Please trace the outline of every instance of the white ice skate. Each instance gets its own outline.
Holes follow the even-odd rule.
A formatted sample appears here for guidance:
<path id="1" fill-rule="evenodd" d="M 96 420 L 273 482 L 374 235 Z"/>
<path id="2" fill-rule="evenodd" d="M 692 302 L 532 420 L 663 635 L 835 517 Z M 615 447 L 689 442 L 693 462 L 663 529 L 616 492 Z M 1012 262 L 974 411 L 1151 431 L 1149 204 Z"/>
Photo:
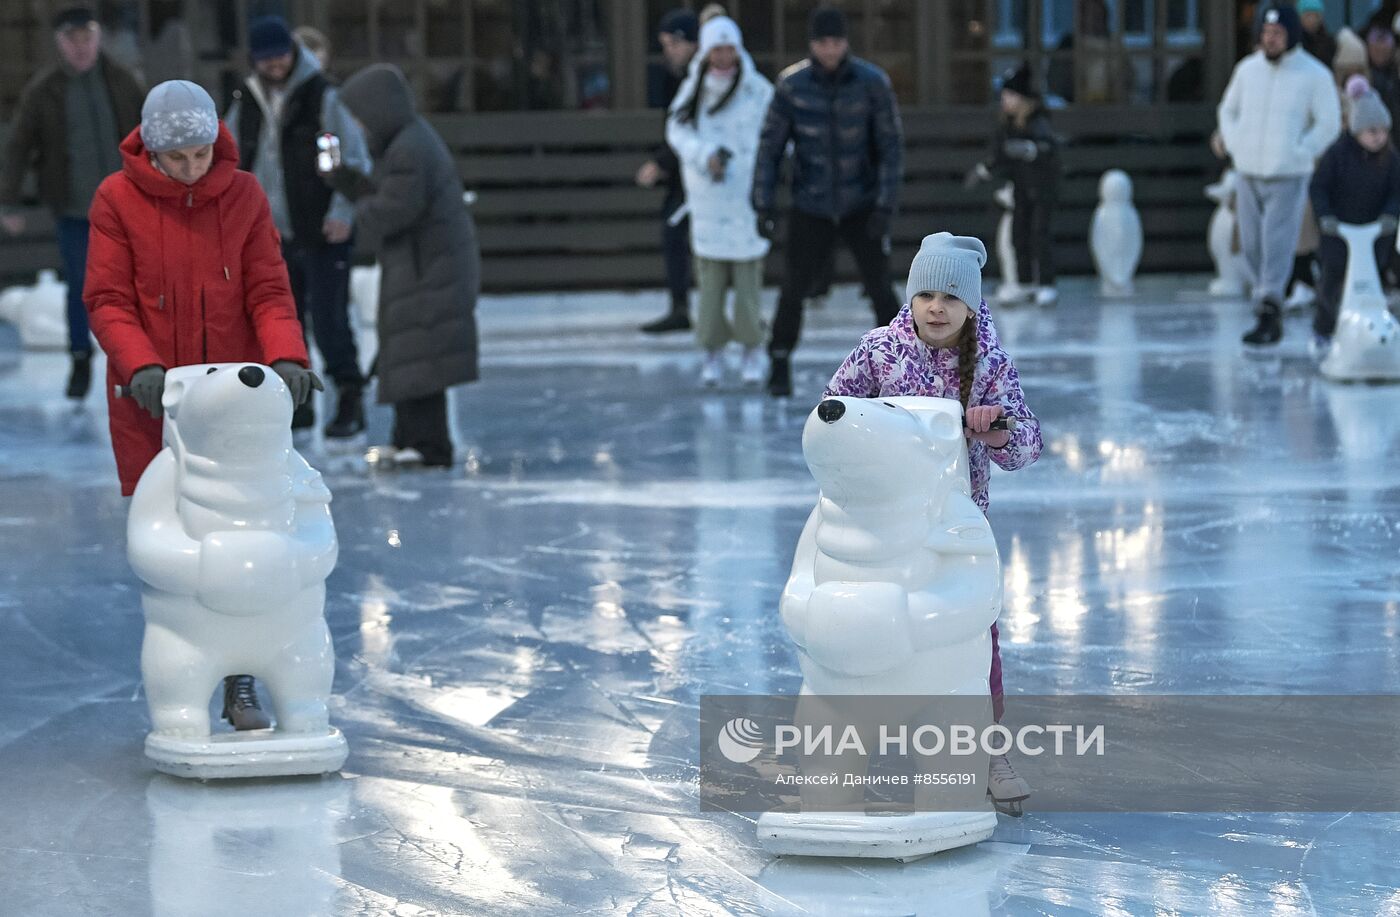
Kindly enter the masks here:
<path id="1" fill-rule="evenodd" d="M 711 389 L 718 388 L 723 375 L 723 356 L 721 351 L 715 351 L 708 354 L 703 365 L 700 377 L 701 384 L 704 388 Z"/>
<path id="2" fill-rule="evenodd" d="M 1284 304 L 1284 313 L 1289 314 L 1301 314 L 1314 306 L 1316 299 L 1316 293 L 1312 286 L 1300 281 L 1294 283 L 1291 291 Z"/>
<path id="3" fill-rule="evenodd" d="M 1330 345 L 1320 364 L 1320 373 L 1329 380 L 1346 382 L 1359 381 L 1386 382 L 1400 381 L 1400 326 L 1388 310 L 1373 252 L 1374 244 L 1380 233 L 1379 223 L 1360 225 L 1341 223 L 1338 231 L 1348 247 L 1348 261 L 1336 328 Z"/>
<path id="4" fill-rule="evenodd" d="M 1059 296 L 1057 288 L 1053 286 L 1041 286 L 1035 289 L 1034 297 L 1034 301 L 1037 306 L 1054 306 L 1058 301 Z"/>
<path id="5" fill-rule="evenodd" d="M 291 395 L 275 372 L 257 364 L 218 364 L 177 367 L 165 373 L 163 448 L 142 475 L 132 499 L 128 523 L 128 557 L 141 582 L 146 624 L 140 665 L 153 728 L 145 743 L 146 756 L 164 773 L 201 779 L 316 774 L 338 771 L 348 755 L 345 737 L 329 723 L 328 707 L 335 659 L 324 615 L 325 581 L 337 561 L 338 545 L 330 511 L 331 495 L 318 473 L 291 447 Z M 209 696 L 227 675 L 252 675 L 270 700 L 277 728 L 214 734 L 210 726 Z"/>
<path id="6" fill-rule="evenodd" d="M 766 375 L 766 369 L 761 348 L 755 347 L 747 350 L 744 354 L 741 366 L 741 380 L 744 386 L 754 388 L 762 384 Z"/>
<path id="7" fill-rule="evenodd" d="M 1031 791 L 1028 783 L 1015 772 L 1006 755 L 995 755 L 990 757 L 990 763 L 987 794 L 998 811 L 1014 817 L 1023 816 L 1022 802 L 1030 796 Z"/>

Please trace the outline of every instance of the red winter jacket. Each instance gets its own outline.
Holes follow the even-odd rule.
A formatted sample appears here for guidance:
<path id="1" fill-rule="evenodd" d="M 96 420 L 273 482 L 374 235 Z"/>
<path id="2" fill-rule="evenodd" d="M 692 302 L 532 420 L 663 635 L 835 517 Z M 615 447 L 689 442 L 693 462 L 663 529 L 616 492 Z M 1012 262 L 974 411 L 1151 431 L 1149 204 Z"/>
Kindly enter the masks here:
<path id="1" fill-rule="evenodd" d="M 161 421 L 152 418 L 131 399 L 114 397 L 115 384 L 128 384 L 135 371 L 155 363 L 166 368 L 197 363 L 290 360 L 307 366 L 307 353 L 268 201 L 253 174 L 237 170 L 238 150 L 230 134 L 221 123 L 210 172 L 189 187 L 155 170 L 137 128 L 122 142 L 123 170 L 106 178 L 97 191 L 90 212 L 91 227 L 84 297 L 93 331 L 107 356 L 110 427 L 123 495 L 131 495 L 144 469 L 161 449 Z"/>

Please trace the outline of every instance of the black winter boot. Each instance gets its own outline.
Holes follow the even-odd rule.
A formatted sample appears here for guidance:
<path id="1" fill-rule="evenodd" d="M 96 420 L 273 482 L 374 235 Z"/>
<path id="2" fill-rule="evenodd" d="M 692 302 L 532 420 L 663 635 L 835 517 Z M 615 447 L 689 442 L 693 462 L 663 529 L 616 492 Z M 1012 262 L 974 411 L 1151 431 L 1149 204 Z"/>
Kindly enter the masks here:
<path id="1" fill-rule="evenodd" d="M 271 720 L 261 708 L 255 690 L 254 678 L 250 675 L 234 675 L 225 678 L 224 704 L 222 717 L 227 720 L 239 731 L 265 729 L 271 727 Z"/>
<path id="2" fill-rule="evenodd" d="M 91 382 L 91 353 L 72 353 L 72 365 L 65 395 L 70 399 L 81 400 L 87 396 Z"/>
<path id="3" fill-rule="evenodd" d="M 680 331 L 688 331 L 692 327 L 688 311 L 688 297 L 673 299 L 669 314 L 659 319 L 641 326 L 643 333 L 653 334 Z"/>
<path id="4" fill-rule="evenodd" d="M 1272 299 L 1265 299 L 1260 303 L 1257 311 L 1258 319 L 1256 326 L 1244 335 L 1242 339 L 1245 344 L 1257 346 L 1275 345 L 1280 341 L 1282 334 L 1281 305 Z"/>
<path id="5" fill-rule="evenodd" d="M 789 355 L 772 355 L 770 362 L 770 372 L 767 385 L 767 390 L 770 396 L 777 398 L 790 397 L 792 393 L 792 385 L 790 359 Z"/>
<path id="6" fill-rule="evenodd" d="M 338 388 L 338 400 L 336 415 L 324 431 L 325 437 L 338 439 L 352 437 L 362 432 L 365 428 L 365 419 L 362 392 L 360 387 L 347 385 Z"/>

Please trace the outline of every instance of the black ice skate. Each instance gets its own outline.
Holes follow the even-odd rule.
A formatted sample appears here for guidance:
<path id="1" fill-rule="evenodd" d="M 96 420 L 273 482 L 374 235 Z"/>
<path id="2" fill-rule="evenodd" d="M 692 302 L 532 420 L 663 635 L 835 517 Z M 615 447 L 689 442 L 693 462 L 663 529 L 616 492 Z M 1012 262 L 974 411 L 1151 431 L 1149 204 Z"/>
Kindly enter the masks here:
<path id="1" fill-rule="evenodd" d="M 254 678 L 250 675 L 237 675 L 225 677 L 224 707 L 221 715 L 238 731 L 266 729 L 271 727 L 271 721 L 266 712 L 262 710 L 255 691 Z"/>

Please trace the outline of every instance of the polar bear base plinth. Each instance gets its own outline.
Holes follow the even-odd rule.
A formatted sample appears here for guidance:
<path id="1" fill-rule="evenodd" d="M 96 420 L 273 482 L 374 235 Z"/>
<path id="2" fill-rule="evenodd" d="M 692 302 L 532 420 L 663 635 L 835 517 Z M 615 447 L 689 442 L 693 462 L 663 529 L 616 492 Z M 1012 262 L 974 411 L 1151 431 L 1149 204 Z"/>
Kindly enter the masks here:
<path id="1" fill-rule="evenodd" d="M 757 821 L 758 840 L 765 850 L 777 855 L 876 858 L 908 861 L 950 849 L 979 843 L 990 838 L 997 827 L 997 815 L 991 810 L 978 812 L 927 812 L 902 814 L 814 813 L 764 813 Z"/>
<path id="2" fill-rule="evenodd" d="M 339 730 L 333 727 L 325 734 L 283 734 L 271 729 L 211 735 L 201 738 L 185 738 L 151 733 L 145 741 L 145 753 L 159 771 L 173 776 L 205 780 L 216 779 L 329 774 L 340 770 L 348 756 L 348 744 Z"/>

